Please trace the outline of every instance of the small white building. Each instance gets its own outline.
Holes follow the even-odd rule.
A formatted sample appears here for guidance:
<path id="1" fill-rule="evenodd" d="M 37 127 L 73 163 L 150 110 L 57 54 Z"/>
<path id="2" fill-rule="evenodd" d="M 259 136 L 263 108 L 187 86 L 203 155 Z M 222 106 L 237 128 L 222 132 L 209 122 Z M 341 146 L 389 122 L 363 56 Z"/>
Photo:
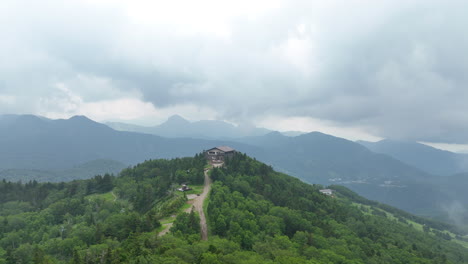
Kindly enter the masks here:
<path id="1" fill-rule="evenodd" d="M 182 187 L 177 189 L 179 191 L 183 192 L 192 190 L 192 188 L 191 188 L 186 184 L 182 184 Z"/>
<path id="2" fill-rule="evenodd" d="M 333 190 L 331 189 L 322 189 L 320 190 L 319 190 L 322 194 L 329 195 L 333 195 Z"/>

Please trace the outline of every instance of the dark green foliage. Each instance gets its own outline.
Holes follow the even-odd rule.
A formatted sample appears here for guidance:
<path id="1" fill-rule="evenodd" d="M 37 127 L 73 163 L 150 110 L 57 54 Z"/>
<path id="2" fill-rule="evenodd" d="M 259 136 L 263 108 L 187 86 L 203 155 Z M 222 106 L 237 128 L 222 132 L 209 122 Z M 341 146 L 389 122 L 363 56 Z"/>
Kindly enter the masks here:
<path id="1" fill-rule="evenodd" d="M 213 170 L 212 177 L 217 180 L 212 190 L 208 212 L 213 233 L 237 242 L 244 249 L 253 250 L 268 259 L 280 261 L 283 253 L 304 260 L 311 258 L 320 262 L 345 263 L 422 263 L 444 263 L 448 261 L 462 264 L 468 257 L 468 251 L 456 245 L 446 243 L 441 240 L 449 240 L 450 236 L 445 232 L 432 232 L 436 235 L 425 235 L 406 225 L 388 219 L 385 210 L 403 218 L 411 215 L 395 208 L 369 201 L 342 187 L 332 186 L 338 192 L 337 196 L 346 198 L 332 198 L 321 194 L 317 191 L 321 186 L 308 185 L 288 176 L 277 173 L 267 166 L 252 160 L 244 155 L 239 155 L 228 162 L 228 168 Z M 350 201 L 357 201 L 367 204 L 378 205 L 382 210 L 373 210 L 374 216 L 365 215 L 357 208 L 350 205 Z M 427 220 L 435 228 L 445 228 L 450 226 Z M 422 218 L 412 217 L 408 219 L 423 221 Z"/>
<path id="2" fill-rule="evenodd" d="M 0 183 L 0 228 L 0 263 L 234 263 L 463 263 L 468 262 L 468 250 L 450 241 L 450 235 L 429 221 L 426 226 L 426 233 L 415 230 L 405 223 L 406 219 L 416 221 L 409 214 L 365 200 L 344 188 L 332 187 L 338 191 L 335 198 L 318 193 L 321 186 L 309 185 L 289 176 L 273 171 L 271 167 L 251 159 L 244 155 L 238 155 L 227 162 L 227 168 L 213 170 L 211 176 L 214 181 L 207 210 L 210 233 L 209 241 L 200 241 L 200 219 L 196 213 L 179 213 L 171 229 L 172 233 L 158 238 L 157 233 L 160 218 L 176 213 L 187 199 L 173 190 L 182 182 L 201 183 L 205 161 L 201 154 L 193 158 L 148 161 L 123 171 L 118 177 L 108 176 L 98 176 L 90 180 L 56 184 L 31 182 L 26 184 L 4 182 Z M 358 202 L 372 207 L 364 212 L 351 202 Z M 385 216 L 390 213 L 400 220 L 392 221 Z"/>
<path id="3" fill-rule="evenodd" d="M 138 241 L 143 245 L 149 241 L 139 241 L 141 234 L 154 231 L 160 227 L 159 219 L 176 212 L 186 201 L 186 197 L 177 195 L 173 190 L 179 183 L 175 176 L 177 171 L 183 171 L 188 182 L 199 183 L 206 162 L 201 154 L 196 157 L 170 160 L 152 160 L 123 171 L 118 178 L 108 174 L 96 176 L 88 180 L 63 183 L 40 183 L 32 181 L 25 184 L 0 181 L 0 264 L 4 260 L 8 263 L 77 263 L 102 263 L 93 261 L 105 254 L 107 263 L 119 263 L 126 254 L 116 253 L 117 245 L 125 245 L 124 250 L 134 248 L 129 241 Z M 199 229 L 199 220 L 192 217 L 190 222 L 197 222 Z M 193 232 L 198 232 L 195 228 Z"/>
<path id="4" fill-rule="evenodd" d="M 194 211 L 193 210 L 189 213 L 182 213 L 177 216 L 176 220 L 170 230 L 172 232 L 179 235 L 184 237 L 188 237 L 192 235 L 195 235 L 196 237 L 200 237 L 200 218 L 196 215 Z"/>

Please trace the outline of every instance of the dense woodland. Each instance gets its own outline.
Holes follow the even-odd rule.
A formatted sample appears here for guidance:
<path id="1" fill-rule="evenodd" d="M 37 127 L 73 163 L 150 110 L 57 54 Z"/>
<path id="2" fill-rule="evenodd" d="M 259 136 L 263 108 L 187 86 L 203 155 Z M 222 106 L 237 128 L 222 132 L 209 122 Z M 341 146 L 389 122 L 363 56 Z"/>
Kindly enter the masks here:
<path id="1" fill-rule="evenodd" d="M 152 160 L 124 170 L 117 176 L 109 175 L 97 176 L 92 179 L 60 183 L 23 183 L 0 182 L 0 263 L 253 263 L 468 263 L 468 249 L 456 244 L 447 237 L 419 231 L 404 222 L 408 219 L 424 224 L 429 229 L 450 230 L 456 232 L 454 228 L 413 216 L 390 207 L 369 201 L 342 187 L 335 186 L 337 193 L 333 198 L 317 192 L 322 186 L 305 184 L 297 179 L 274 171 L 271 167 L 243 155 L 238 155 L 227 162 L 225 168 L 211 170 L 213 185 L 206 207 L 210 234 L 208 241 L 200 241 L 199 215 L 193 213 L 179 213 L 169 234 L 161 237 L 156 236 L 161 229 L 160 219 L 178 212 L 187 199 L 174 190 L 182 183 L 201 184 L 206 163 L 202 154 L 195 157 L 169 160 Z M 386 210 L 399 217 L 400 221 L 391 220 L 384 215 Z M 367 211 L 355 204 L 375 207 L 382 211 Z"/>

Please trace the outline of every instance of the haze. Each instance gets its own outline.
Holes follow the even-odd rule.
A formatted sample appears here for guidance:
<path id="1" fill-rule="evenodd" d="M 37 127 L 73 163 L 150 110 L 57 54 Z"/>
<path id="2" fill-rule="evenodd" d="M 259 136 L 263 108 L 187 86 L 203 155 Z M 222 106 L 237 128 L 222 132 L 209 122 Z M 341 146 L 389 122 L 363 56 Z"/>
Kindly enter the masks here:
<path id="1" fill-rule="evenodd" d="M 85 115 L 97 121 L 118 121 L 143 125 L 157 125 L 175 113 L 192 120 L 217 119 L 237 124 L 250 124 L 277 130 L 320 131 L 352 139 L 376 140 L 382 138 L 422 141 L 463 150 L 468 142 L 468 95 L 467 84 L 468 56 L 465 50 L 468 45 L 466 12 L 468 4 L 462 1 L 257 1 L 169 1 L 41 1 L 3 0 L 0 4 L 0 114 L 29 113 L 52 118 L 67 118 L 74 115 Z"/>

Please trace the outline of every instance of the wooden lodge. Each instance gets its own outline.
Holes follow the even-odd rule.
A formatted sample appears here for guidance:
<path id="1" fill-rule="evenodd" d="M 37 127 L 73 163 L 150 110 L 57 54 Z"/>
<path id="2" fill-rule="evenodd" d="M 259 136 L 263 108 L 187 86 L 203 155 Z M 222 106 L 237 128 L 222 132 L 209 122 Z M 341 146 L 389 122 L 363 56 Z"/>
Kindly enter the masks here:
<path id="1" fill-rule="evenodd" d="M 211 163 L 220 163 L 224 162 L 225 159 L 230 158 L 235 155 L 236 152 L 237 154 L 237 151 L 230 147 L 226 146 L 220 146 L 205 151 L 205 156 L 207 160 Z"/>

